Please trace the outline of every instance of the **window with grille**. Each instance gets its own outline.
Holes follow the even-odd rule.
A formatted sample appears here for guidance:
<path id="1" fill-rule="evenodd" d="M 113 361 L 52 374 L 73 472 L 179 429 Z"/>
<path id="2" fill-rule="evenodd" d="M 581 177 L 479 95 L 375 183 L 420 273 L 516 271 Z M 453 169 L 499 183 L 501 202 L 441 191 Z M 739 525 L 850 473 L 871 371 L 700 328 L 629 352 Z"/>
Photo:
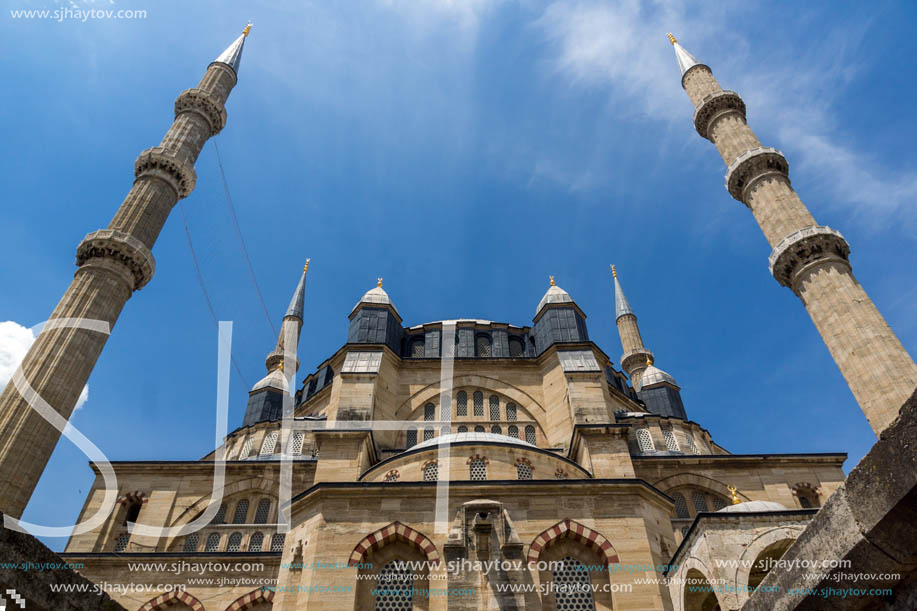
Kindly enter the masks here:
<path id="1" fill-rule="evenodd" d="M 463 425 L 460 425 L 457 430 L 458 433 L 464 433 L 468 431 L 467 426 Z"/>
<path id="2" fill-rule="evenodd" d="M 532 480 L 532 470 L 531 466 L 525 463 L 517 463 L 516 467 L 517 471 L 517 479 L 522 480 Z"/>
<path id="3" fill-rule="evenodd" d="M 486 480 L 486 464 L 484 460 L 479 458 L 471 460 L 469 465 L 470 477 L 471 480 Z"/>
<path id="4" fill-rule="evenodd" d="M 693 437 L 690 433 L 686 433 L 686 439 L 689 453 L 694 454 L 700 454 L 699 450 L 695 442 Z"/>
<path id="5" fill-rule="evenodd" d="M 478 425 L 474 427 L 474 432 L 478 432 L 482 433 L 485 432 L 485 428 L 483 426 L 479 425 Z"/>
<path id="6" fill-rule="evenodd" d="M 424 421 L 431 421 L 435 420 L 435 407 L 433 403 L 427 403 L 424 407 Z"/>
<path id="7" fill-rule="evenodd" d="M 440 410 L 440 419 L 446 421 L 451 420 L 451 405 L 450 401 L 444 398 L 441 403 Z"/>
<path id="8" fill-rule="evenodd" d="M 567 479 L 567 474 L 562 470 L 558 469 L 555 473 L 555 478 L 559 480 L 562 480 Z"/>
<path id="9" fill-rule="evenodd" d="M 663 437 L 665 442 L 666 448 L 669 451 L 677 452 L 680 450 L 677 441 L 673 432 L 671 429 L 663 429 Z"/>
<path id="10" fill-rule="evenodd" d="M 464 391 L 460 391 L 457 396 L 457 416 L 462 417 L 467 417 L 467 393 Z"/>
<path id="11" fill-rule="evenodd" d="M 508 427 L 508 434 L 509 436 L 514 438 L 518 438 L 518 427 L 514 425 L 512 425 Z"/>
<path id="12" fill-rule="evenodd" d="M 451 429 L 450 426 L 443 425 L 445 426 L 442 426 L 440 431 L 440 435 L 447 435 L 451 433 Z"/>
<path id="13" fill-rule="evenodd" d="M 517 419 L 517 408 L 516 404 L 512 403 L 508 403 L 506 407 L 506 420 L 514 423 Z"/>
<path id="14" fill-rule="evenodd" d="M 238 532 L 233 532 L 229 537 L 226 552 L 237 552 L 241 551 L 242 534 Z"/>
<path id="15" fill-rule="evenodd" d="M 248 458 L 251 453 L 253 442 L 252 438 L 248 437 L 245 441 L 239 456 L 239 460 Z"/>
<path id="16" fill-rule="evenodd" d="M 406 431 L 406 447 L 409 448 L 417 444 L 417 430 L 412 428 Z"/>
<path id="17" fill-rule="evenodd" d="M 425 343 L 423 338 L 417 338 L 412 341 L 410 346 L 411 350 L 411 357 L 417 358 L 424 357 L 424 343 Z"/>
<path id="18" fill-rule="evenodd" d="M 273 454 L 276 444 L 278 436 L 278 431 L 273 431 L 268 433 L 264 439 L 259 455 L 263 456 Z"/>
<path id="19" fill-rule="evenodd" d="M 249 506 L 249 501 L 246 499 L 242 499 L 236 506 L 233 520 L 233 524 L 244 524 L 245 522 Z"/>
<path id="20" fill-rule="evenodd" d="M 184 542 L 183 549 L 184 552 L 195 552 L 197 548 L 198 542 L 198 533 L 192 533 L 186 537 Z"/>
<path id="21" fill-rule="evenodd" d="M 479 335 L 476 339 L 476 352 L 478 357 L 490 357 L 492 354 L 492 348 L 491 341 L 489 337 L 485 335 Z"/>
<path id="22" fill-rule="evenodd" d="M 399 472 L 395 470 L 392 470 L 385 475 L 384 482 L 395 482 L 399 480 Z"/>
<path id="23" fill-rule="evenodd" d="M 117 537 L 115 542 L 113 551 L 116 553 L 124 552 L 128 544 L 131 536 L 127 533 L 123 533 Z"/>
<path id="24" fill-rule="evenodd" d="M 675 507 L 675 513 L 677 518 L 684 519 L 690 518 L 688 507 L 683 495 L 677 493 L 672 495 L 674 501 Z"/>
<path id="25" fill-rule="evenodd" d="M 801 507 L 807 509 L 812 507 L 810 500 L 807 497 L 800 495 L 798 498 Z"/>
<path id="26" fill-rule="evenodd" d="M 590 578 L 590 573 L 581 563 L 571 556 L 566 556 L 552 571 L 555 588 L 556 607 L 558 611 L 594 611 L 595 607 Z"/>
<path id="27" fill-rule="evenodd" d="M 253 523 L 259 524 L 263 524 L 267 523 L 271 505 L 270 499 L 264 498 L 259 501 Z"/>
<path id="28" fill-rule="evenodd" d="M 509 352 L 511 357 L 520 357 L 524 355 L 524 345 L 522 340 L 515 337 L 511 337 L 508 342 L 509 346 Z"/>
<path id="29" fill-rule="evenodd" d="M 713 507 L 715 512 L 726 507 L 727 505 L 726 501 L 720 497 L 713 497 Z"/>
<path id="30" fill-rule="evenodd" d="M 206 542 L 205 549 L 206 552 L 213 552 L 218 551 L 219 546 L 220 542 L 220 533 L 211 533 L 208 537 Z"/>
<path id="31" fill-rule="evenodd" d="M 412 593 L 413 587 L 413 575 L 403 561 L 393 560 L 384 566 L 378 574 L 376 588 L 377 593 L 374 605 L 374 611 L 397 611 L 413 609 Z"/>
<path id="32" fill-rule="evenodd" d="M 637 440 L 640 451 L 644 453 L 654 452 L 655 448 L 650 432 L 646 429 L 639 429 L 637 432 Z"/>
<path id="33" fill-rule="evenodd" d="M 438 463 L 432 462 L 425 465 L 424 469 L 424 473 L 423 477 L 424 481 L 438 481 L 438 471 L 439 473 Z"/>
<path id="34" fill-rule="evenodd" d="M 685 526 L 681 528 L 681 533 L 683 537 L 686 536 L 690 527 L 689 526 Z"/>
<path id="35" fill-rule="evenodd" d="M 256 552 L 261 551 L 264 537 L 263 533 L 259 532 L 254 532 L 250 538 L 247 551 L 252 552 Z"/>
<path id="36" fill-rule="evenodd" d="M 304 431 L 295 431 L 292 435 L 289 444 L 289 454 L 295 456 L 301 455 L 302 451 L 303 444 L 304 438 Z"/>
<path id="37" fill-rule="evenodd" d="M 490 432 L 494 434 L 502 434 L 502 430 L 500 426 L 498 425 L 493 425 Z"/>
<path id="38" fill-rule="evenodd" d="M 489 405 L 490 419 L 493 421 L 500 420 L 500 411 L 499 400 L 496 395 L 492 395 L 489 399 Z"/>
<path id="39" fill-rule="evenodd" d="M 692 500 L 696 511 L 699 512 L 704 512 L 708 511 L 708 508 L 706 500 L 703 494 L 699 491 L 695 491 L 692 496 Z"/>
<path id="40" fill-rule="evenodd" d="M 211 521 L 211 523 L 216 525 L 225 523 L 225 518 L 227 511 L 227 504 L 223 502 L 219 507 L 217 512 Z"/>
<path id="41" fill-rule="evenodd" d="M 434 429 L 429 427 L 424 429 L 423 434 L 423 439 L 424 441 L 432 439 L 434 435 Z"/>
<path id="42" fill-rule="evenodd" d="M 271 537 L 270 550 L 272 552 L 282 552 L 285 539 L 285 534 L 281 533 L 276 533 Z"/>
<path id="43" fill-rule="evenodd" d="M 534 426 L 529 425 L 525 427 L 524 431 L 525 433 L 525 441 L 533 445 L 536 445 L 536 434 Z"/>
<path id="44" fill-rule="evenodd" d="M 473 395 L 473 415 L 479 417 L 484 417 L 483 397 L 483 393 L 477 390 Z"/>

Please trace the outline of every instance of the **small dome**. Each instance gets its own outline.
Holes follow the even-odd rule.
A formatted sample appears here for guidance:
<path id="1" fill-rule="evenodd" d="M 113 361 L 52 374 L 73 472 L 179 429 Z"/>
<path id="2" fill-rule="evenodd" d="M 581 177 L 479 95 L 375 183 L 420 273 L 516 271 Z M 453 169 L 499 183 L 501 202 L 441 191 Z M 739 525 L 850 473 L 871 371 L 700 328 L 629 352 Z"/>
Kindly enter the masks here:
<path id="1" fill-rule="evenodd" d="M 278 369 L 274 369 L 261 380 L 252 387 L 251 392 L 252 392 L 266 388 L 270 388 L 280 390 L 284 392 L 289 392 L 289 386 L 282 370 Z"/>
<path id="2" fill-rule="evenodd" d="M 541 311 L 544 306 L 548 304 L 569 303 L 574 303 L 572 297 L 564 290 L 558 286 L 554 285 L 551 285 L 539 303 L 536 309 L 536 315 Z"/>
<path id="3" fill-rule="evenodd" d="M 678 387 L 678 385 L 672 376 L 653 365 L 649 365 L 644 371 L 640 379 L 639 388 L 635 388 L 638 392 L 646 387 L 661 383 L 668 383 L 674 386 Z"/>
<path id="4" fill-rule="evenodd" d="M 516 438 L 493 433 L 481 432 L 462 432 L 443 435 L 424 441 L 408 449 L 413 450 L 428 447 L 434 447 L 446 442 L 453 444 L 463 442 L 492 443 L 507 443 L 534 448 L 532 444 Z"/>
<path id="5" fill-rule="evenodd" d="M 737 513 L 756 512 L 779 511 L 786 511 L 789 509 L 778 502 L 760 501 L 751 501 L 730 505 L 717 511 L 717 513 Z"/>
<path id="6" fill-rule="evenodd" d="M 377 286 L 366 292 L 354 307 L 351 313 L 357 309 L 362 304 L 367 304 L 388 305 L 397 311 L 388 294 L 381 286 Z"/>

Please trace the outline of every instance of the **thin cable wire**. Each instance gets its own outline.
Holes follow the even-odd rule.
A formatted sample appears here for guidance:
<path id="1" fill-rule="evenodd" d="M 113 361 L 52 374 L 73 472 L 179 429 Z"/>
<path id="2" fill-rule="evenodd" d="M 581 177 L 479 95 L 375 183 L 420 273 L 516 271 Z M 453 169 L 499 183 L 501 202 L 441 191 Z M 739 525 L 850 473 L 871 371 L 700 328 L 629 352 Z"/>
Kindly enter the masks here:
<path id="1" fill-rule="evenodd" d="M 228 208 L 236 236 L 252 282 L 261 305 L 274 336 L 276 336 L 277 332 L 274 326 L 263 297 L 253 269 L 235 212 L 228 185 L 216 140 L 212 141 L 226 198 Z"/>
<path id="2" fill-rule="evenodd" d="M 219 322 L 213 306 L 212 301 L 207 290 L 193 243 L 188 222 L 182 202 L 178 201 L 185 231 L 189 247 L 198 282 L 206 301 L 211 317 L 219 332 Z M 251 388 L 243 375 L 235 359 L 231 354 L 231 361 L 238 377 L 246 388 Z"/>

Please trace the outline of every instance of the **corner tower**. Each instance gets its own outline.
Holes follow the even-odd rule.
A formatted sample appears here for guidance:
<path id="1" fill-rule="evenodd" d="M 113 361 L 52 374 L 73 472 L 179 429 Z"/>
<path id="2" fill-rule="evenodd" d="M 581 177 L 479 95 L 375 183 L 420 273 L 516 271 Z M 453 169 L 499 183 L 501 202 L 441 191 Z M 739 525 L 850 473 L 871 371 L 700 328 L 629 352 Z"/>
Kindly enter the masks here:
<path id="1" fill-rule="evenodd" d="M 788 161 L 779 151 L 762 145 L 746 122 L 745 104 L 738 94 L 721 88 L 709 67 L 701 63 L 678 43 L 672 34 L 668 34 L 681 74 L 681 83 L 694 106 L 694 126 L 699 134 L 714 144 L 727 167 L 725 186 L 731 196 L 746 205 L 752 213 L 773 250 L 769 258 L 770 271 L 780 284 L 791 289 L 802 301 L 870 424 L 877 435 L 894 421 L 900 408 L 917 387 L 917 367 L 853 274 L 849 259 L 849 245 L 838 231 L 817 223 L 792 187 L 788 175 Z"/>
<path id="2" fill-rule="evenodd" d="M 107 340 L 107 330 L 114 326 L 128 298 L 152 279 L 155 265 L 151 250 L 174 205 L 193 191 L 196 178 L 193 166 L 206 141 L 224 127 L 227 118 L 225 104 L 236 82 L 244 44 L 250 26 L 209 66 L 197 87 L 180 93 L 174 105 L 175 120 L 159 145 L 141 153 L 134 165 L 135 182 L 107 228 L 88 234 L 77 248 L 75 277 L 50 317 L 51 322 L 46 325 L 22 361 L 20 387 L 26 383 L 66 421 L 70 417 L 79 394 L 86 383 Z M 0 512 L 19 519 L 58 441 L 60 432 L 33 409 L 16 388 L 16 375 L 0 396 Z M 106 330 L 73 326 L 81 321 L 101 321 Z"/>

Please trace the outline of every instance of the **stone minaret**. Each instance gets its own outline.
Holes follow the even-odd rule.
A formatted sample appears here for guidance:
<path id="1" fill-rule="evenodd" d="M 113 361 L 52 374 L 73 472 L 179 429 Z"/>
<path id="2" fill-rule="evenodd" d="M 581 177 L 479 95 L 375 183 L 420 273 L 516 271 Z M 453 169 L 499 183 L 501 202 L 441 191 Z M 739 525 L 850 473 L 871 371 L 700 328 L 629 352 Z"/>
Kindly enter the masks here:
<path id="1" fill-rule="evenodd" d="M 611 268 L 614 281 L 615 297 L 616 324 L 619 331 L 623 352 L 621 359 L 621 366 L 628 375 L 635 389 L 640 388 L 640 380 L 645 369 L 651 364 L 653 356 L 651 352 L 645 348 L 635 315 L 624 294 L 616 273 L 615 268 L 612 264 Z"/>
<path id="2" fill-rule="evenodd" d="M 175 120 L 160 144 L 141 153 L 135 163 L 135 182 L 107 228 L 88 234 L 77 248 L 75 278 L 49 318 L 54 319 L 88 319 L 102 321 L 113 327 L 129 296 L 150 281 L 154 272 L 154 260 L 151 250 L 173 206 L 193 190 L 196 177 L 193 166 L 206 141 L 222 129 L 226 121 L 225 103 L 236 82 L 245 39 L 250 30 L 250 25 L 208 68 L 198 87 L 181 92 L 175 103 Z M 58 441 L 59 432 L 39 415 L 22 397 L 11 381 L 0 396 L 0 512 L 15 518 L 20 517 Z M 32 345 L 21 365 L 25 381 L 65 419 L 69 418 L 80 393 L 86 383 L 107 340 L 106 333 L 80 328 L 54 328 L 49 324 Z"/>
<path id="3" fill-rule="evenodd" d="M 744 102 L 737 93 L 721 89 L 709 68 L 690 54 L 669 34 L 682 76 L 682 85 L 695 107 L 694 125 L 699 134 L 713 142 L 727 166 L 725 185 L 730 194 L 750 209 L 773 250 L 769 258 L 770 270 L 780 284 L 789 288 L 801 299 L 859 404 L 877 435 L 894 421 L 900 408 L 917 386 L 917 367 L 853 274 L 848 258 L 849 246 L 840 233 L 828 227 L 818 225 L 791 185 L 788 175 L 788 162 L 779 151 L 761 144 L 746 122 Z"/>

